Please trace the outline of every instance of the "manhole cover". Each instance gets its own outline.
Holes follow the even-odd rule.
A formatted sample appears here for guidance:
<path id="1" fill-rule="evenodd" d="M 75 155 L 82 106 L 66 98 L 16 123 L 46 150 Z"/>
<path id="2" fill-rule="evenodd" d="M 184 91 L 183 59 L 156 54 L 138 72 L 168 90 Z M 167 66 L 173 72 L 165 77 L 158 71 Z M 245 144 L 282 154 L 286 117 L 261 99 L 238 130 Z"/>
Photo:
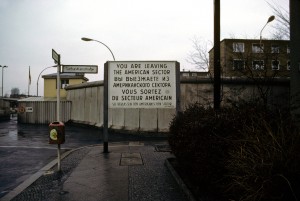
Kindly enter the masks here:
<path id="1" fill-rule="evenodd" d="M 155 150 L 158 152 L 171 152 L 171 147 L 168 145 L 155 145 Z"/>
<path id="2" fill-rule="evenodd" d="M 122 153 L 120 164 L 121 166 L 138 165 L 143 165 L 143 161 L 140 153 Z"/>
<path id="3" fill-rule="evenodd" d="M 144 143 L 142 142 L 137 141 L 133 142 L 129 142 L 129 146 L 144 146 Z"/>

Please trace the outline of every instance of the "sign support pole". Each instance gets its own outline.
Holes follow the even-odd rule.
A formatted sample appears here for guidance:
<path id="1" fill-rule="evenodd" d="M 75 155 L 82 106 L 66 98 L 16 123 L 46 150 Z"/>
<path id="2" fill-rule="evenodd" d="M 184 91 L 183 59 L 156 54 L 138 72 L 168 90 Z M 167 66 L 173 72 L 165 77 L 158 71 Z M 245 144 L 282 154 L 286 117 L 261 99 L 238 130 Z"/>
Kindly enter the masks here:
<path id="1" fill-rule="evenodd" d="M 53 50 L 52 51 L 52 56 L 55 61 L 58 65 L 57 66 L 57 113 L 57 122 L 60 122 L 60 70 L 61 66 L 60 59 L 60 55 L 58 54 Z M 60 173 L 61 169 L 61 148 L 59 143 L 58 145 L 57 151 L 58 159 L 58 170 Z"/>
<path id="2" fill-rule="evenodd" d="M 175 65 L 176 71 L 176 76 L 175 74 L 176 78 L 176 115 L 181 111 L 180 92 L 180 65 L 177 61 Z"/>
<path id="3" fill-rule="evenodd" d="M 106 62 L 104 68 L 104 101 L 103 99 L 104 106 L 104 110 L 103 127 L 103 153 L 109 153 L 108 148 L 108 62 Z"/>

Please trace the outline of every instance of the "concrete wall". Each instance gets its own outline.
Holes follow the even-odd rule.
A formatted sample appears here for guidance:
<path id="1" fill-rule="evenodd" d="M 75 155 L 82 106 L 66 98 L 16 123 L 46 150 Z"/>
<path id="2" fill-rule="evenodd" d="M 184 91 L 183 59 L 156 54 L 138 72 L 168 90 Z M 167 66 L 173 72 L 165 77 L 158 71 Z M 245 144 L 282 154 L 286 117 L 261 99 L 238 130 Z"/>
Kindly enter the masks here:
<path id="1" fill-rule="evenodd" d="M 109 128 L 120 130 L 124 130 L 132 132 L 168 132 L 169 128 L 169 124 L 175 113 L 175 109 L 109 109 L 108 114 L 108 124 Z M 103 126 L 103 81 L 98 82 L 84 83 L 83 84 L 70 86 L 67 89 L 67 100 L 72 101 L 71 118 L 73 122 L 85 124 L 98 126 L 99 127 Z"/>
<path id="2" fill-rule="evenodd" d="M 234 102 L 238 103 L 242 101 L 256 100 L 261 97 L 258 88 L 269 89 L 268 98 L 268 103 L 272 105 L 281 106 L 288 106 L 290 102 L 290 94 L 289 79 L 285 78 L 274 78 L 272 83 L 266 81 L 265 85 L 259 84 L 247 79 L 239 78 L 222 78 L 221 93 L 222 105 L 228 105 Z M 180 94 L 181 102 L 181 107 L 183 110 L 191 104 L 197 102 L 205 105 L 209 105 L 213 106 L 213 84 L 210 78 L 196 78 L 188 77 L 190 78 L 181 79 L 181 96 Z"/>
<path id="3" fill-rule="evenodd" d="M 109 109 L 108 123 L 110 128 L 114 129 L 138 132 L 168 132 L 170 123 L 175 114 L 175 109 Z M 93 82 L 80 84 L 67 87 L 67 100 L 72 101 L 71 116 L 71 120 L 78 123 L 93 125 L 100 127 L 103 125 L 103 84 L 102 80 L 97 82 Z M 180 88 L 180 104 L 182 111 L 191 104 L 196 102 L 208 105 L 213 102 L 213 84 L 209 78 L 189 77 L 181 79 Z M 257 84 L 245 79 L 231 79 L 223 79 L 222 90 L 223 105 L 228 104 L 232 101 L 237 101 L 253 99 L 260 96 L 257 90 Z M 270 88 L 269 99 L 269 103 L 281 105 L 289 105 L 289 79 L 278 79 L 271 85 L 265 86 Z"/>

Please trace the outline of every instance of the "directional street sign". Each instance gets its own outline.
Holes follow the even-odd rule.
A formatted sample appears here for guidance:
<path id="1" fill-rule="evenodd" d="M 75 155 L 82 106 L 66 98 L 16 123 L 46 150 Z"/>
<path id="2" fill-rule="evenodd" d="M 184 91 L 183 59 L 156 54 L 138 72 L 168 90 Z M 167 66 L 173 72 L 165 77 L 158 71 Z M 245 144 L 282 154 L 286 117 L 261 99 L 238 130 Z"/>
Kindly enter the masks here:
<path id="1" fill-rule="evenodd" d="M 55 63 L 60 64 L 60 56 L 53 48 L 52 51 L 52 58 L 54 59 Z"/>
<path id="2" fill-rule="evenodd" d="M 97 74 L 98 72 L 98 66 L 96 65 L 63 65 L 62 68 L 62 72 L 65 73 L 86 73 Z"/>

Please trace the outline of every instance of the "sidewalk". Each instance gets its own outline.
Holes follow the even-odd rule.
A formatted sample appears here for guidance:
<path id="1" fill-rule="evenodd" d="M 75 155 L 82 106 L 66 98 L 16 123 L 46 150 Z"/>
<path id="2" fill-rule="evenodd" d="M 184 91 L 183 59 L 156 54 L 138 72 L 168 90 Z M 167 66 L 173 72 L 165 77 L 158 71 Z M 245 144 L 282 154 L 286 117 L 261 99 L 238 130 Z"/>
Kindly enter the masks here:
<path id="1" fill-rule="evenodd" d="M 163 200 L 168 201 L 183 201 L 187 199 L 167 168 L 164 163 L 167 158 L 172 157 L 170 153 L 159 149 L 153 143 L 145 144 L 141 142 L 130 142 L 126 144 L 109 144 L 109 153 L 104 154 L 102 145 L 85 147 L 69 152 L 67 156 L 62 159 L 61 164 L 62 173 L 58 173 L 56 164 L 50 164 L 40 171 L 40 177 L 38 174 L 30 180 L 23 183 L 25 187 L 27 182 L 28 187 L 23 189 L 21 185 L 0 200 L 12 200 L 16 201 L 23 200 L 49 200 L 79 201 L 83 200 L 88 201 L 140 201 L 144 200 L 151 201 Z"/>

